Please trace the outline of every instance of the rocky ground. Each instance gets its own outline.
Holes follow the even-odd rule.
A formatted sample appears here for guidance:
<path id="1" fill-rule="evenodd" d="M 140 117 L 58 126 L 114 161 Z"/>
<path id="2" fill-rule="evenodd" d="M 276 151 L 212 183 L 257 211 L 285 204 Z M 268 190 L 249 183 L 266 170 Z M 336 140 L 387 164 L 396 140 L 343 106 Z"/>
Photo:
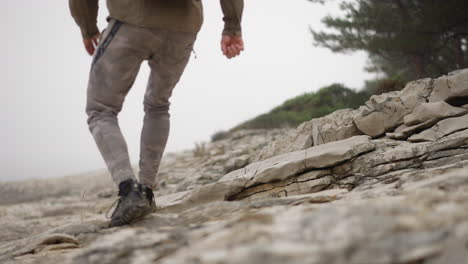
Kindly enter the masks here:
<path id="1" fill-rule="evenodd" d="M 461 70 L 436 79 L 424 79 L 409 83 L 404 90 L 373 97 L 358 110 L 346 109 L 304 123 L 296 129 L 239 131 L 222 140 L 198 145 L 191 151 L 167 154 L 164 158 L 157 184 L 157 202 L 159 209 L 141 222 L 122 228 L 107 228 L 108 220 L 103 216 L 116 198 L 114 187 L 105 171 L 55 179 L 0 183 L 0 263 L 7 263 L 258 263 L 306 263 L 405 264 L 468 263 L 468 70 Z"/>

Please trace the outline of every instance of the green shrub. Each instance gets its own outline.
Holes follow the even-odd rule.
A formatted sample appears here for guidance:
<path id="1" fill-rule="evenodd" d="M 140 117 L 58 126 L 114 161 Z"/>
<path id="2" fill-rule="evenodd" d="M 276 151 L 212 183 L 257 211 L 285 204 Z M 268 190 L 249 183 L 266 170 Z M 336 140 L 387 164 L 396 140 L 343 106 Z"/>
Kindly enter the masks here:
<path id="1" fill-rule="evenodd" d="M 230 135 L 231 134 L 227 131 L 219 131 L 217 132 L 211 136 L 211 142 L 213 142 L 225 139 L 229 137 Z"/>
<path id="2" fill-rule="evenodd" d="M 337 110 L 345 108 L 356 108 L 362 105 L 369 97 L 368 92 L 357 92 L 340 84 L 334 84 L 321 88 L 318 92 L 305 93 L 301 95 L 285 101 L 282 105 L 276 107 L 269 112 L 258 116 L 237 126 L 232 129 L 234 131 L 240 129 L 268 129 L 275 128 L 294 127 L 306 121 L 327 115 Z"/>
<path id="3" fill-rule="evenodd" d="M 366 81 L 365 85 L 363 90 L 369 94 L 370 95 L 379 95 L 385 93 L 387 93 L 393 91 L 398 91 L 404 88 L 405 84 L 405 81 L 399 76 L 393 76 L 393 77 L 374 79 L 375 80 Z"/>

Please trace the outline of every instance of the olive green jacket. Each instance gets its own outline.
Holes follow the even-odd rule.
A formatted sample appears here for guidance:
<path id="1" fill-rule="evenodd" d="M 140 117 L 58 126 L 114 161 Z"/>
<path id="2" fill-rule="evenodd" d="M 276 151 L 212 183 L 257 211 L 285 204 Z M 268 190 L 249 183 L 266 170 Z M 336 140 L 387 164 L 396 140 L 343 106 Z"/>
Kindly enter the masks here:
<path id="1" fill-rule="evenodd" d="M 108 9 L 111 17 L 126 23 L 132 24 L 137 26 L 155 28 L 161 28 L 178 31 L 196 33 L 200 30 L 203 20 L 203 9 L 201 0 L 107 0 Z M 73 17 L 80 28 L 83 38 L 90 38 L 99 33 L 97 26 L 98 0 L 69 0 L 70 9 Z M 225 23 L 223 34 L 230 35 L 241 35 L 241 22 L 244 0 L 220 0 L 224 15 L 223 19 Z"/>

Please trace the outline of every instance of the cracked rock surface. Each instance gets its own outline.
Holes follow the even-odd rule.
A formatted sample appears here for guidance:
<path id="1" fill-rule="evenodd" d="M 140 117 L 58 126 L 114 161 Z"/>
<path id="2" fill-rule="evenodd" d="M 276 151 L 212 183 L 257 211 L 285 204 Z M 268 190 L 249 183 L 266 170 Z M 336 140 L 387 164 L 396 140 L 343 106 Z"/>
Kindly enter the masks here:
<path id="1" fill-rule="evenodd" d="M 221 141 L 197 144 L 195 149 L 164 155 L 155 193 L 158 211 L 133 225 L 119 228 L 107 228 L 108 220 L 103 216 L 116 198 L 116 192 L 108 174 L 104 171 L 53 179 L 18 182 L 0 182 L 0 263 L 7 263 L 169 263 L 289 263 L 416 264 L 468 263 L 468 115 L 466 110 L 468 90 L 468 70 L 461 70 L 433 80 L 425 79 L 409 83 L 404 90 L 372 97 L 366 104 L 357 110 L 345 109 L 304 123 L 296 129 L 237 131 Z"/>

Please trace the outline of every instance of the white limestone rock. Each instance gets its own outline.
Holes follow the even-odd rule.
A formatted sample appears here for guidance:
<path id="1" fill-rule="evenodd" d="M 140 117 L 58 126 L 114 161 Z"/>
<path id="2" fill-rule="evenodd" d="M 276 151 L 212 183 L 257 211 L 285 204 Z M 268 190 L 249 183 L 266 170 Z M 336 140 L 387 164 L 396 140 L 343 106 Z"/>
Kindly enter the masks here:
<path id="1" fill-rule="evenodd" d="M 417 112 L 414 107 L 427 103 L 435 84 L 431 79 L 410 82 L 403 91 L 374 97 L 360 111 L 342 110 L 323 118 L 304 123 L 297 132 L 287 135 L 288 131 L 239 131 L 224 139 L 193 150 L 165 155 L 156 191 L 158 211 L 138 222 L 125 227 L 109 228 L 103 215 L 116 199 L 115 188 L 105 173 L 83 175 L 40 181 L 0 183 L 0 263 L 37 264 L 61 263 L 68 264 L 180 263 L 214 263 L 277 264 L 328 263 L 332 264 L 393 263 L 465 263 L 468 256 L 468 126 L 467 115 L 447 118 L 434 125 L 436 118 L 418 117 L 418 125 L 404 126 L 404 116 Z M 290 137 L 291 148 L 286 147 L 289 141 L 281 141 L 284 147 L 272 148 L 271 156 L 224 175 L 227 166 L 244 166 L 243 161 L 258 156 L 263 146 L 276 139 Z M 459 87 L 453 92 L 437 88 L 438 101 L 460 99 Z M 376 137 L 391 132 L 401 137 L 397 140 L 388 137 L 371 139 L 367 136 L 352 136 L 355 132 L 351 120 L 362 132 Z M 462 79 L 459 74 L 465 75 L 465 70 L 448 76 L 451 85 Z M 417 136 L 429 141 L 412 142 Z"/>
<path id="2" fill-rule="evenodd" d="M 408 141 L 413 142 L 435 141 L 446 136 L 458 131 L 468 129 L 468 115 L 464 115 L 464 116 L 445 119 L 441 121 L 431 128 L 424 131 L 418 134 L 416 134 L 408 138 Z"/>
<path id="3" fill-rule="evenodd" d="M 402 91 L 396 91 L 380 95 L 373 95 L 365 105 L 360 107 L 357 111 L 358 112 L 354 119 L 357 128 L 365 134 L 374 137 L 380 136 L 394 129 L 403 123 L 404 116 L 409 115 L 418 104 L 425 103 L 431 91 L 432 81 L 431 79 L 423 79 L 409 83 Z"/>
<path id="4" fill-rule="evenodd" d="M 464 97 L 468 96 L 468 69 L 464 69 L 462 70 L 456 71 L 446 76 L 438 77 L 440 78 L 435 79 L 434 83 L 434 87 L 432 92 L 429 98 L 429 102 L 445 101 L 452 98 L 457 97 Z"/>
<path id="5" fill-rule="evenodd" d="M 462 115 L 468 112 L 468 110 L 462 108 L 454 107 L 450 105 L 444 101 L 437 101 L 439 102 L 428 103 L 424 103 L 417 106 L 413 109 L 412 113 L 404 117 L 404 124 L 408 126 L 413 126 L 425 122 L 429 120 L 439 120 L 451 117 L 458 116 Z"/>
<path id="6" fill-rule="evenodd" d="M 289 134 L 271 143 L 266 147 L 262 151 L 255 161 L 263 160 L 277 155 L 305 149 L 314 146 L 345 139 L 362 134 L 356 127 L 353 120 L 356 113 L 353 109 L 342 109 L 320 118 L 315 118 L 300 125 L 293 131 Z"/>
<path id="7" fill-rule="evenodd" d="M 227 174 L 216 183 L 208 184 L 187 193 L 180 197 L 176 198 L 174 202 L 170 204 L 171 208 L 166 210 L 180 210 L 183 208 L 188 208 L 195 205 L 209 202 L 227 200 L 241 192 L 245 189 L 255 185 L 276 181 L 281 181 L 311 170 L 330 167 L 351 159 L 361 154 L 374 150 L 375 147 L 368 136 L 357 136 L 345 140 L 332 142 L 314 147 L 304 150 L 288 153 L 276 156 L 263 161 L 252 163 L 242 169 L 237 170 Z"/>

